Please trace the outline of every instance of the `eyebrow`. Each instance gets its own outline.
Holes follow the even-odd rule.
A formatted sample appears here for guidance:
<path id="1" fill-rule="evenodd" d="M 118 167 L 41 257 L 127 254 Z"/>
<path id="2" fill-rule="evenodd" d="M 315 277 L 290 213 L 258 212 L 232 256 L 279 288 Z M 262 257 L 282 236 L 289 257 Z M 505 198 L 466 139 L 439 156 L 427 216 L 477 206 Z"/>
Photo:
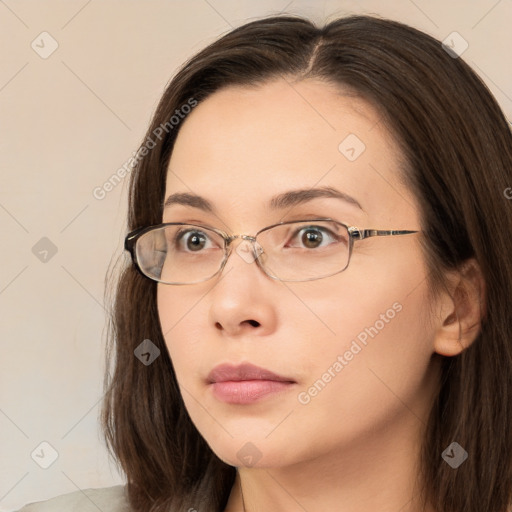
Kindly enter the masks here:
<path id="1" fill-rule="evenodd" d="M 317 198 L 334 198 L 339 199 L 364 211 L 361 205 L 356 199 L 349 195 L 332 187 L 320 187 L 318 188 L 291 190 L 277 195 L 271 198 L 269 205 L 270 209 L 275 210 L 280 210 L 308 202 Z M 164 209 L 176 204 L 187 206 L 200 209 L 204 211 L 214 213 L 215 209 L 212 203 L 205 198 L 195 194 L 179 192 L 180 193 L 174 193 L 168 196 L 163 205 Z"/>

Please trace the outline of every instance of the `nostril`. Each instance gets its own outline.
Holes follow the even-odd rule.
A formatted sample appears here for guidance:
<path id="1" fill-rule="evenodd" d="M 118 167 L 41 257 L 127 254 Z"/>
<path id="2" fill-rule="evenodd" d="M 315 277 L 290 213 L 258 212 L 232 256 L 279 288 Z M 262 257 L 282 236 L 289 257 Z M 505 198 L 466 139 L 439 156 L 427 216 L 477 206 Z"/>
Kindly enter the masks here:
<path id="1" fill-rule="evenodd" d="M 240 325 L 246 324 L 250 324 L 253 327 L 258 327 L 262 325 L 257 321 L 253 320 L 247 320 L 242 322 L 241 321 Z M 221 322 L 216 322 L 215 324 L 215 328 L 222 331 L 223 329 L 224 331 L 224 327 Z"/>

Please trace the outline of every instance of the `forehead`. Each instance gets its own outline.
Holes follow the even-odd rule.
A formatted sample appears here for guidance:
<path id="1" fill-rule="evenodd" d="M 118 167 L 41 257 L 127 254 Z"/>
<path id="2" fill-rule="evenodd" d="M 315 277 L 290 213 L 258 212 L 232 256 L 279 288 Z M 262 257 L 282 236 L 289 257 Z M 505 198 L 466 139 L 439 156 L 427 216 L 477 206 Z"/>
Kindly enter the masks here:
<path id="1" fill-rule="evenodd" d="M 227 87 L 211 95 L 194 109 L 181 126 L 169 164 L 166 186 L 166 198 L 170 193 L 189 192 L 206 197 L 216 204 L 220 203 L 233 214 L 250 215 L 267 203 L 268 199 L 286 190 L 298 188 L 333 187 L 357 198 L 369 216 L 385 211 L 389 216 L 414 207 L 414 200 L 407 191 L 402 189 L 398 179 L 400 156 L 396 143 L 384 127 L 378 112 L 367 102 L 348 91 L 323 82 L 310 80 L 295 82 L 280 79 L 254 87 Z"/>

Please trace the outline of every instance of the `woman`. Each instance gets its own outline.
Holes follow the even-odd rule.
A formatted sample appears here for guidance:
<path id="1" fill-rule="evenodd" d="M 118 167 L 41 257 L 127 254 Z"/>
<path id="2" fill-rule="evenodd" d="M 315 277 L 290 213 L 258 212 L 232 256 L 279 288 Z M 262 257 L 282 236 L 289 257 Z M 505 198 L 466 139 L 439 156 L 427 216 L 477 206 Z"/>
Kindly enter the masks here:
<path id="1" fill-rule="evenodd" d="M 505 191 L 512 185 L 512 136 L 503 114 L 482 82 L 459 57 L 430 36 L 397 22 L 365 16 L 344 17 L 319 29 L 302 17 L 280 16 L 253 21 L 228 33 L 187 62 L 167 87 L 134 163 L 126 244 L 133 260 L 119 279 L 112 328 L 116 365 L 108 382 L 103 418 L 107 440 L 128 481 L 127 487 L 98 491 L 97 497 L 73 495 L 78 511 L 103 498 L 109 510 L 159 511 L 341 511 L 506 512 L 512 503 L 512 397 L 511 304 L 512 296 L 512 206 Z M 49 504 L 29 506 L 26 510 L 56 510 Z"/>

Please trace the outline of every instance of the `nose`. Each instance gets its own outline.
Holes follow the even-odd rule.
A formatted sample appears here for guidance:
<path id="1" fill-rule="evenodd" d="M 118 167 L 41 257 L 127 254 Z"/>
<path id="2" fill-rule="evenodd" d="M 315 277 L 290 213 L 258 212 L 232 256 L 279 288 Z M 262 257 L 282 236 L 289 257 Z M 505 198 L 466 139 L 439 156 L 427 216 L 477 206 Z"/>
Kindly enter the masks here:
<path id="1" fill-rule="evenodd" d="M 209 311 L 209 322 L 221 333 L 228 336 L 255 335 L 267 335 L 274 331 L 277 323 L 276 296 L 275 289 L 278 283 L 267 276 L 257 264 L 255 260 L 262 250 L 253 237 L 241 236 L 233 242 L 230 254 L 222 271 L 209 295 L 210 304 Z"/>

